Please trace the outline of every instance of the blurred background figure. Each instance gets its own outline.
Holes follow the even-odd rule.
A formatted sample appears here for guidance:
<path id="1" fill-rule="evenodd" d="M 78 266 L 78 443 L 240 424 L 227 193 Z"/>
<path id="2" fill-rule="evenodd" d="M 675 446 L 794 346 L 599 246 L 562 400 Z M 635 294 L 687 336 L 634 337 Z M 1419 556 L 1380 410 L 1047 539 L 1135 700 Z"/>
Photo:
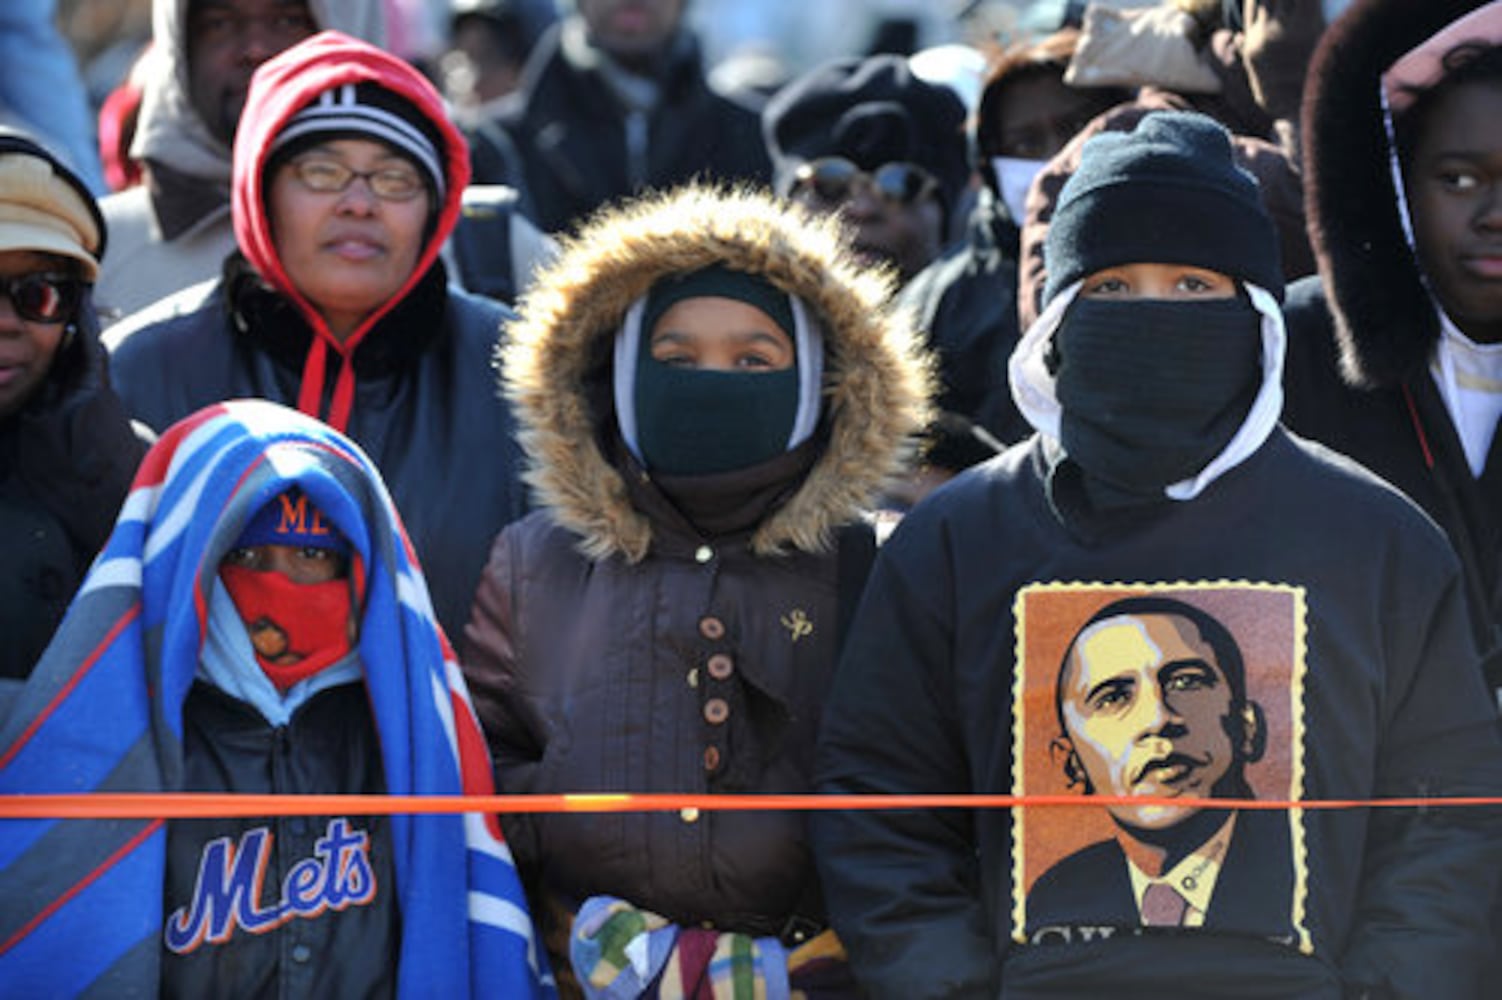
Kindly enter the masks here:
<path id="1" fill-rule="evenodd" d="M 0 553 L 0 679 L 25 678 L 39 659 L 95 555 L 108 536 L 144 448 L 133 433 L 123 407 L 104 381 L 105 360 L 90 290 L 106 245 L 105 225 L 95 201 L 81 179 L 28 135 L 3 129 L 0 133 Z"/>
<path id="2" fill-rule="evenodd" d="M 99 196 L 106 190 L 94 135 L 91 110 L 75 55 L 66 37 L 59 31 L 57 0 L 8 0 L 0 6 L 0 125 L 23 128 L 49 148 L 83 180 L 91 193 Z"/>
<path id="3" fill-rule="evenodd" d="M 753 107 L 716 93 L 709 87 L 697 37 L 682 21 L 687 0 L 576 0 L 576 10 L 542 36 L 529 59 L 520 88 L 507 98 L 494 120 L 506 132 L 515 149 L 494 151 L 484 130 L 471 130 L 476 182 L 511 184 L 526 191 L 538 226 L 549 233 L 566 230 L 602 204 L 650 188 L 662 188 L 697 178 L 766 182 L 770 170 Z"/>
<path id="4" fill-rule="evenodd" d="M 496 102 L 518 88 L 523 67 L 531 50 L 540 36 L 557 18 L 550 0 L 452 0 L 449 45 L 440 60 L 439 66 L 445 95 L 454 106 L 456 115 L 466 124 L 496 114 Z"/>
<path id="5" fill-rule="evenodd" d="M 837 213 L 850 230 L 857 253 L 873 266 L 889 265 L 904 283 L 934 259 L 944 245 L 949 216 L 962 196 L 969 174 L 965 147 L 963 102 L 950 88 L 920 79 L 901 56 L 834 59 L 796 78 L 769 101 L 762 113 L 763 132 L 774 166 L 776 191 L 818 213 Z"/>

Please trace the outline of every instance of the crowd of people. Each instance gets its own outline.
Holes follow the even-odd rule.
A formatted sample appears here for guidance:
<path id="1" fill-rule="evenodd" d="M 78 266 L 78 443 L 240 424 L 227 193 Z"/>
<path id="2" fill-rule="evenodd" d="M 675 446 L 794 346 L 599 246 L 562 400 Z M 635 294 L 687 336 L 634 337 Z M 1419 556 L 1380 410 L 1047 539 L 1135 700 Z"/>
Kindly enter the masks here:
<path id="1" fill-rule="evenodd" d="M 683 0 L 455 0 L 442 59 L 410 56 L 411 9 L 389 0 L 152 0 L 151 42 L 109 103 L 96 154 L 44 91 L 60 61 L 38 40 L 36 78 L 13 80 L 50 2 L 0 20 L 0 379 L 0 996 L 552 996 L 596 998 L 1478 998 L 1502 975 L 1502 127 L 1502 0 L 1186 0 L 1067 4 L 1005 40 L 916 54 L 886 40 L 780 77 L 709 65 Z M 383 797 L 494 794 L 687 793 L 682 809 L 474 813 L 372 808 Z M 125 792 L 164 796 L 156 817 L 20 817 L 25 795 Z M 863 808 L 719 810 L 714 795 L 871 795 Z M 1017 807 L 919 808 L 911 796 L 1021 796 Z M 307 808 L 274 809 L 264 795 L 310 795 Z M 230 793 L 184 813 L 177 793 Z"/>

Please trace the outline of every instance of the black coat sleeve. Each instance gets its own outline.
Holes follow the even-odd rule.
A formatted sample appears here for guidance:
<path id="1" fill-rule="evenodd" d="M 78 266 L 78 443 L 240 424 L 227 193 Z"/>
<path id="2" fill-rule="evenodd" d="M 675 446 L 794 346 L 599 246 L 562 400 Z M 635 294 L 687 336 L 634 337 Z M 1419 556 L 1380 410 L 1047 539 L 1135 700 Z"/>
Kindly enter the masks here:
<path id="1" fill-rule="evenodd" d="M 940 546 L 933 532 L 905 523 L 878 557 L 841 659 L 821 730 L 816 768 L 820 793 L 951 793 L 971 791 L 970 770 L 948 677 L 952 670 L 952 600 L 946 599 Z M 996 995 L 997 957 L 984 904 L 971 814 L 960 810 L 880 810 L 814 812 L 811 831 L 831 919 L 864 986 L 876 997 L 975 997 Z"/>
<path id="2" fill-rule="evenodd" d="M 1502 869 L 1502 817 L 1495 806 L 1373 809 L 1363 867 L 1361 900 L 1341 968 L 1347 982 L 1386 986 L 1397 996 L 1480 997 L 1479 971 L 1495 944 L 1488 919 Z M 1484 687 L 1466 617 L 1458 572 L 1434 580 L 1424 553 L 1409 553 L 1402 578 L 1392 585 L 1393 620 L 1387 625 L 1387 686 L 1383 744 L 1375 767 L 1376 798 L 1497 796 L 1502 788 L 1502 754 L 1495 706 Z"/>

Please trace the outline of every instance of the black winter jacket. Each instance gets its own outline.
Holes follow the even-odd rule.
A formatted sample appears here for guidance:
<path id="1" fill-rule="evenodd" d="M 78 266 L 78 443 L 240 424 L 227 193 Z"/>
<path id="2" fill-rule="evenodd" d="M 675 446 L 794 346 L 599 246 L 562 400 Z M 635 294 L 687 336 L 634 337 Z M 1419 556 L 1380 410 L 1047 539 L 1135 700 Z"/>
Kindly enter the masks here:
<path id="1" fill-rule="evenodd" d="M 123 405 L 104 381 L 105 356 L 89 321 L 81 321 L 74 337 L 59 350 L 46 383 L 21 411 L 0 420 L 0 607 L 0 678 L 25 679 L 39 659 L 94 557 L 108 537 L 146 445 L 133 432 Z"/>
<path id="2" fill-rule="evenodd" d="M 992 190 L 983 188 L 968 222 L 965 243 L 956 245 L 910 280 L 902 290 L 900 302 L 914 309 L 938 360 L 941 389 L 936 403 L 941 412 L 937 426 L 930 431 L 927 462 L 956 472 L 994 456 L 1001 448 L 1028 437 L 1033 431 L 1013 403 L 1008 378 L 1008 360 L 1018 340 L 1017 295 L 1019 229 Z"/>
<path id="3" fill-rule="evenodd" d="M 394 997 L 400 929 L 391 838 L 387 817 L 353 816 L 175 819 L 169 823 L 164 909 L 162 996 L 167 997 L 231 996 L 273 998 Z M 184 791 L 259 794 L 382 794 L 386 791 L 377 736 L 363 683 L 344 684 L 320 691 L 298 708 L 287 725 L 272 727 L 258 711 L 205 682 L 197 681 L 184 701 Z"/>
<path id="4" fill-rule="evenodd" d="M 408 296 L 375 326 L 355 353 L 356 391 L 347 434 L 371 456 L 391 492 L 422 563 L 440 623 L 451 638 L 460 635 L 490 543 L 501 527 L 524 512 L 524 492 L 518 478 L 520 458 L 509 407 L 496 395 L 492 362 L 501 324 L 511 314 L 504 306 L 446 285 L 442 265 L 438 262 Z M 110 329 L 117 389 L 133 415 L 159 431 L 205 405 L 237 397 L 259 397 L 294 406 L 311 334 L 298 312 L 281 297 L 265 289 L 237 256 L 230 259 L 225 281 L 182 293 Z"/>
<path id="5" fill-rule="evenodd" d="M 1145 928 L 1128 891 L 1125 908 L 1104 898 L 1114 838 L 1080 837 L 1076 828 L 1105 818 L 1086 805 L 1092 775 L 1080 745 L 1064 758 L 1061 661 L 1083 622 L 1119 593 L 1194 594 L 1240 645 L 1240 669 L 1209 671 L 1204 658 L 1177 661 L 1157 676 L 1170 712 L 1152 763 L 1128 770 L 1137 793 L 1190 794 L 1195 775 L 1218 759 L 1213 721 L 1203 726 L 1198 749 L 1184 748 L 1195 727 L 1185 703 L 1191 692 L 1228 690 L 1237 735 L 1226 751 L 1259 798 L 1364 799 L 1383 796 L 1497 794 L 1502 763 L 1493 707 L 1479 681 L 1456 560 L 1438 532 L 1410 503 L 1353 464 L 1276 429 L 1260 449 L 1189 502 L 1164 502 L 1086 531 L 1056 516 L 1044 488 L 1048 463 L 1038 438 L 958 477 L 913 510 L 880 552 L 840 663 L 820 737 L 818 787 L 827 793 L 1081 793 L 1082 808 L 966 811 L 819 812 L 811 823 L 832 921 L 873 994 L 883 997 L 1163 996 L 1187 990 L 1197 997 L 1341 997 L 1343 987 L 1386 987 L 1399 996 L 1474 998 L 1491 944 L 1486 919 L 1502 857 L 1495 820 L 1482 810 L 1280 811 L 1281 849 L 1244 814 L 1220 863 L 1215 894 L 1245 892 L 1227 914 L 1211 900 L 1202 928 Z M 1106 717 L 1138 704 L 1142 691 L 1124 675 L 1088 688 L 1090 704 Z M 1262 861 L 1238 868 L 1248 835 L 1261 845 Z M 1190 662 L 1207 671 L 1191 681 L 1179 672 Z M 1114 879 L 1126 883 L 1118 851 Z"/>
<path id="6" fill-rule="evenodd" d="M 697 42 L 685 32 L 663 60 L 660 101 L 648 114 L 632 113 L 622 107 L 598 69 L 599 53 L 583 43 L 583 24 L 575 19 L 561 22 L 542 38 L 529 58 L 521 86 L 501 112 L 497 120 L 515 142 L 515 157 L 496 156 L 485 153 L 483 132 L 474 132 L 476 183 L 511 183 L 528 191 L 534 220 L 545 233 L 563 231 L 603 204 L 648 188 L 665 189 L 696 178 L 768 182 L 772 173 L 756 111 L 710 89 L 705 77 Z M 524 177 L 487 176 L 483 170 L 519 156 Z"/>

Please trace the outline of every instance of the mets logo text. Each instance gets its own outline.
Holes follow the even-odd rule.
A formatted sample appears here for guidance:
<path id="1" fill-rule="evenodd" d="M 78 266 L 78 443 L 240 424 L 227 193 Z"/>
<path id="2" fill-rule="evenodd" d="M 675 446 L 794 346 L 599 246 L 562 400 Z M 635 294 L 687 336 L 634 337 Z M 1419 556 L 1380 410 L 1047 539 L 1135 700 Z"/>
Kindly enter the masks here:
<path id="1" fill-rule="evenodd" d="M 266 826 L 247 830 L 236 844 L 230 836 L 213 839 L 204 848 L 191 901 L 170 915 L 164 933 L 166 947 L 177 954 L 189 954 L 203 944 L 223 944 L 238 929 L 254 934 L 266 933 L 297 917 L 312 919 L 326 912 L 367 904 L 376 896 L 377 886 L 369 855 L 369 834 L 351 828 L 347 818 L 330 819 L 323 837 L 314 842 L 315 857 L 303 859 L 292 866 L 284 879 L 279 900 L 263 908 L 259 904 L 274 837 Z"/>

